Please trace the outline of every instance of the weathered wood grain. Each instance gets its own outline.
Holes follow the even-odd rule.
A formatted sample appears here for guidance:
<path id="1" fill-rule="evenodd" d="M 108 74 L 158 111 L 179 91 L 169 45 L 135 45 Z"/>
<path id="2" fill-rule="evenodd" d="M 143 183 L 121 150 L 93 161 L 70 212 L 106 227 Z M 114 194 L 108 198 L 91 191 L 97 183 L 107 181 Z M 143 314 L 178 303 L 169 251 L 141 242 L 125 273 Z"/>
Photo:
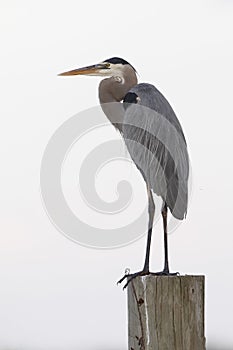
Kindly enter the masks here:
<path id="1" fill-rule="evenodd" d="M 129 344 L 129 350 L 205 350 L 204 319 L 204 286 L 205 280 L 204 276 L 155 276 L 149 275 L 135 278 L 128 286 L 128 322 Z"/>

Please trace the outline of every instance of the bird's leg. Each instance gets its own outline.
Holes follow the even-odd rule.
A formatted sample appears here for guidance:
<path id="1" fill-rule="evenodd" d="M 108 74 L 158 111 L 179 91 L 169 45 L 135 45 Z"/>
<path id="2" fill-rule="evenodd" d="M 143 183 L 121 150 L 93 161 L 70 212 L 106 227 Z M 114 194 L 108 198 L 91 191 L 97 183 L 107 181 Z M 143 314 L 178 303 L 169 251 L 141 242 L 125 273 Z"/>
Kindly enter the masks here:
<path id="1" fill-rule="evenodd" d="M 154 273 L 152 274 L 156 275 L 175 276 L 180 274 L 178 273 L 170 273 L 169 269 L 168 254 L 168 242 L 167 223 L 167 215 L 168 211 L 167 208 L 167 204 L 165 203 L 163 208 L 162 211 L 163 224 L 164 236 L 164 267 L 163 271 Z"/>
<path id="2" fill-rule="evenodd" d="M 167 205 L 166 202 L 162 211 L 163 222 L 164 238 L 164 270 L 163 270 L 164 272 L 169 274 L 169 270 L 168 253 L 168 242 L 167 225 Z"/>
<path id="3" fill-rule="evenodd" d="M 148 186 L 147 185 L 148 199 L 148 209 L 149 217 L 148 230 L 147 245 L 146 250 L 146 254 L 144 266 L 143 271 L 149 273 L 149 266 L 150 250 L 151 244 L 152 230 L 154 218 L 155 208 L 155 206 L 153 198 L 152 193 Z"/>
<path id="4" fill-rule="evenodd" d="M 140 276 L 147 275 L 150 273 L 149 270 L 149 266 L 150 250 L 151 244 L 152 230 L 154 218 L 155 208 L 155 206 L 151 190 L 150 190 L 148 185 L 147 184 L 148 200 L 148 211 L 149 215 L 148 232 L 147 240 L 146 253 L 145 261 L 143 270 L 139 272 L 132 274 L 126 274 L 117 282 L 119 283 L 123 282 L 124 279 L 128 278 L 128 280 L 124 288 L 128 287 L 127 286 L 135 277 Z"/>

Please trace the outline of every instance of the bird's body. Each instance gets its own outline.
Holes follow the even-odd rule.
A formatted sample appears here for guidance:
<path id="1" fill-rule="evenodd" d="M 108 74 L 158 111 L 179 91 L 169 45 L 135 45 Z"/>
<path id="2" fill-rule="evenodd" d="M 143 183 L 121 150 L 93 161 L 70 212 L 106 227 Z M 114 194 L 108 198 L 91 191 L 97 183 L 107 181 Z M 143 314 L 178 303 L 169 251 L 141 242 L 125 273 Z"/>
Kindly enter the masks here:
<path id="1" fill-rule="evenodd" d="M 174 217 L 181 220 L 185 217 L 187 212 L 188 194 L 189 161 L 186 142 L 181 126 L 172 108 L 166 99 L 153 85 L 143 83 L 138 85 L 136 72 L 132 65 L 120 58 L 114 57 L 96 65 L 82 68 L 60 74 L 63 75 L 94 75 L 108 77 L 100 82 L 99 89 L 99 98 L 102 109 L 112 124 L 120 131 L 132 159 L 140 171 L 147 185 L 149 221 L 148 228 L 148 236 L 145 263 L 143 270 L 138 273 L 132 275 L 128 282 L 137 275 L 142 275 L 149 274 L 149 260 L 152 229 L 155 209 L 153 200 L 152 191 L 163 198 L 162 212 L 164 231 L 165 260 L 164 269 L 160 274 L 170 275 L 168 261 L 167 226 L 167 208 L 169 208 Z M 119 281 L 121 282 L 126 276 Z"/>
<path id="2" fill-rule="evenodd" d="M 189 165 L 186 141 L 180 124 L 171 106 L 165 98 L 153 85 L 142 83 L 132 87 L 124 99 L 125 103 L 132 100 L 132 94 L 138 97 L 138 101 L 136 105 L 132 103 L 126 109 L 123 122 L 123 136 L 132 159 L 142 172 L 150 189 L 164 200 L 174 217 L 181 220 L 185 217 L 187 210 Z"/>

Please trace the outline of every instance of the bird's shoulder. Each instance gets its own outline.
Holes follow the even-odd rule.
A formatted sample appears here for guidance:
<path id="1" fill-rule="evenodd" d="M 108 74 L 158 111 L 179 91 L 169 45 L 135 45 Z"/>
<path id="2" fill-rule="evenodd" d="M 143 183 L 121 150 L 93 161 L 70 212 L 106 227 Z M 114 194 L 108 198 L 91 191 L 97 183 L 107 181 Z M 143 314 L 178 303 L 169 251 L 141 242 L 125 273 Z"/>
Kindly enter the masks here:
<path id="1" fill-rule="evenodd" d="M 184 141 L 185 139 L 181 125 L 173 109 L 168 101 L 164 96 L 154 85 L 147 83 L 139 83 L 130 89 L 128 93 L 125 96 L 124 101 L 128 106 L 132 103 L 149 108 L 165 118 L 175 127 L 180 134 L 182 134 Z"/>
<path id="2" fill-rule="evenodd" d="M 139 104 L 152 109 L 159 113 L 163 115 L 170 114 L 175 114 L 171 106 L 167 100 L 164 96 L 154 85 L 147 83 L 140 83 L 131 88 L 127 94 L 126 95 L 124 101 L 128 101 L 128 96 L 133 93 L 137 95 L 138 97 Z"/>

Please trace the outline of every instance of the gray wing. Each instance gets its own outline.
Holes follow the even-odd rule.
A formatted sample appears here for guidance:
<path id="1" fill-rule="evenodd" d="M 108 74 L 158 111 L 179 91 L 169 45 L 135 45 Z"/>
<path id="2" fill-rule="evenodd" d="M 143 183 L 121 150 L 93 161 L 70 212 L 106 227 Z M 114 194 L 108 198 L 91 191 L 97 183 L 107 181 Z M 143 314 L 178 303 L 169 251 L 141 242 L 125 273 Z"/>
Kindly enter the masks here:
<path id="1" fill-rule="evenodd" d="M 187 213 L 188 190 L 189 160 L 185 138 L 180 124 L 171 106 L 165 98 L 153 85 L 147 84 L 138 84 L 129 91 L 124 100 L 125 112 L 122 128 L 122 132 L 126 145 L 131 157 L 142 173 L 149 187 L 166 202 L 174 217 L 178 219 L 183 219 Z"/>

